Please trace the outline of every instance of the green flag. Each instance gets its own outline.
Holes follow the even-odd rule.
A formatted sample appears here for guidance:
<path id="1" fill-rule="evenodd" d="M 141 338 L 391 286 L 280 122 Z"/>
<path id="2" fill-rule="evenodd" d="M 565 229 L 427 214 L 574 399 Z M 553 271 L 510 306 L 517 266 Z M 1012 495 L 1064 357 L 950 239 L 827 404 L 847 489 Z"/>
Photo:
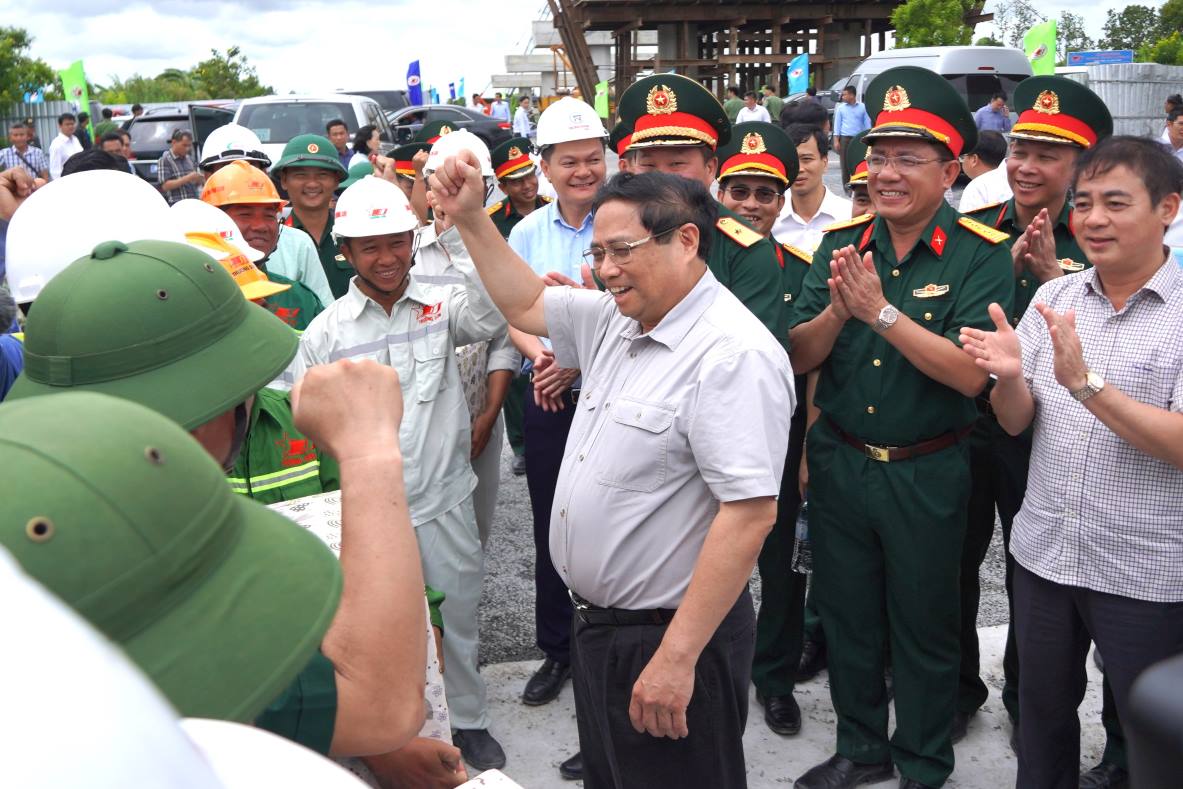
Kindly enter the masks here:
<path id="1" fill-rule="evenodd" d="M 608 81 L 601 81 L 596 84 L 595 89 L 595 95 L 594 108 L 600 118 L 607 119 L 609 116 L 609 85 Z"/>
<path id="2" fill-rule="evenodd" d="M 84 71 L 83 62 L 79 60 L 74 62 L 66 69 L 59 72 L 65 100 L 74 104 L 76 112 L 89 112 L 89 99 L 86 80 Z"/>
<path id="3" fill-rule="evenodd" d="M 1057 22 L 1053 19 L 1032 26 L 1024 36 L 1023 42 L 1026 55 L 1031 63 L 1033 75 L 1053 75 L 1055 71 L 1057 35 Z"/>

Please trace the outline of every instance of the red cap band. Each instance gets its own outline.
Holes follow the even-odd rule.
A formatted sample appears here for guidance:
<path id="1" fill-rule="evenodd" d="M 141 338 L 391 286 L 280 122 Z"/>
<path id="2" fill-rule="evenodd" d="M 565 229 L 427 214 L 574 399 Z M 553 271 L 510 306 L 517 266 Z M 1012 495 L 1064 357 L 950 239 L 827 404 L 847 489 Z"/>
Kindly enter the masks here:
<path id="1" fill-rule="evenodd" d="M 716 147 L 718 139 L 718 132 L 713 126 L 697 116 L 681 112 L 675 112 L 666 114 L 641 116 L 637 119 L 633 133 L 630 138 L 630 145 L 661 137 L 683 137 L 707 144 L 712 148 Z"/>
<path id="2" fill-rule="evenodd" d="M 936 137 L 949 148 L 955 157 L 960 155 L 964 146 L 964 139 L 954 126 L 935 114 L 913 107 L 902 110 L 880 112 L 876 118 L 875 126 L 867 135 L 873 137 L 878 129 L 893 127 L 909 127 L 925 131 Z"/>

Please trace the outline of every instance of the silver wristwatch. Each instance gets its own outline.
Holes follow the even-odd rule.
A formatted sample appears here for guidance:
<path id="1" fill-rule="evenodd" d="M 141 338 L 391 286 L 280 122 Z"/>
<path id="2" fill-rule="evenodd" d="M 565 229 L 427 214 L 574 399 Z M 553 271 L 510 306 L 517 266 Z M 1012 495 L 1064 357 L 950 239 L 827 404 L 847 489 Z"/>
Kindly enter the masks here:
<path id="1" fill-rule="evenodd" d="M 1104 379 L 1097 373 L 1089 371 L 1086 377 L 1086 383 L 1084 387 L 1070 392 L 1071 396 L 1081 403 L 1101 391 L 1105 385 Z"/>
<path id="2" fill-rule="evenodd" d="M 886 304 L 880 311 L 874 326 L 875 331 L 882 333 L 891 328 L 897 322 L 899 315 L 898 310 L 890 304 Z"/>

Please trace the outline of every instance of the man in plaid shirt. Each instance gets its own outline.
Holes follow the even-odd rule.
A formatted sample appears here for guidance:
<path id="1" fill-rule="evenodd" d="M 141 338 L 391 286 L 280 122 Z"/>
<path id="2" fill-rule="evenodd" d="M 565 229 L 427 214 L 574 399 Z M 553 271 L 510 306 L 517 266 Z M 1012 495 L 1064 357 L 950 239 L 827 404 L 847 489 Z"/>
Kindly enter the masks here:
<path id="1" fill-rule="evenodd" d="M 6 170 L 19 167 L 25 170 L 32 177 L 48 179 L 49 175 L 49 160 L 45 153 L 40 149 L 29 144 L 32 133 L 30 128 L 22 122 L 16 122 L 11 125 L 9 132 L 10 147 L 0 149 L 0 170 Z"/>
<path id="2" fill-rule="evenodd" d="M 191 132 L 184 129 L 178 129 L 173 133 L 170 143 L 170 149 L 162 154 L 158 163 L 158 177 L 161 190 L 170 205 L 187 198 L 199 199 L 204 179 L 190 154 L 192 149 L 193 139 Z"/>

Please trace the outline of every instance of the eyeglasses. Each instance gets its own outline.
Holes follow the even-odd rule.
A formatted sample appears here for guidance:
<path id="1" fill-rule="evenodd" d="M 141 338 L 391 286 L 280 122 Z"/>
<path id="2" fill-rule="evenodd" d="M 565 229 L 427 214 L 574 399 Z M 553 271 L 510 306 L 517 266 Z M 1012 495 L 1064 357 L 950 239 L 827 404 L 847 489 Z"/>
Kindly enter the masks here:
<path id="1" fill-rule="evenodd" d="M 877 174 L 883 171 L 888 163 L 892 163 L 897 173 L 906 174 L 918 171 L 922 165 L 933 163 L 942 163 L 948 160 L 936 159 L 925 159 L 909 155 L 899 155 L 887 156 L 879 154 L 871 154 L 866 157 L 869 172 Z"/>
<path id="2" fill-rule="evenodd" d="M 773 189 L 765 187 L 761 187 L 753 189 L 745 185 L 735 185 L 726 187 L 722 190 L 734 200 L 738 202 L 744 202 L 754 193 L 758 203 L 768 205 L 774 202 L 781 193 Z"/>
<path id="3" fill-rule="evenodd" d="M 622 265 L 628 262 L 634 249 L 648 242 L 678 229 L 679 225 L 652 234 L 639 240 L 628 242 L 614 242 L 604 246 L 594 246 L 584 251 L 582 256 L 595 271 L 602 266 L 606 258 L 610 257 L 618 265 Z"/>

